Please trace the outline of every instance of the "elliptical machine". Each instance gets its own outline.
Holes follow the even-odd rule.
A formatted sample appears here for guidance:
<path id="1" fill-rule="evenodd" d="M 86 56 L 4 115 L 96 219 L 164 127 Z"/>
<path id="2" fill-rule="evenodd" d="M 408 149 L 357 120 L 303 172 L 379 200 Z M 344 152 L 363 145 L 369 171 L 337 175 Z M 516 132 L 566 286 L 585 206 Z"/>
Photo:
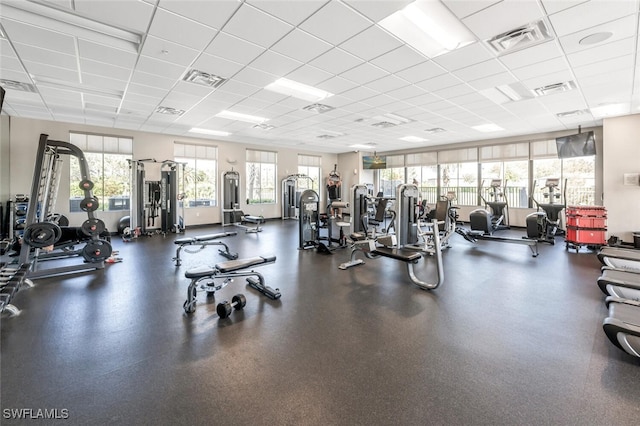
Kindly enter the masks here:
<path id="1" fill-rule="evenodd" d="M 547 191 L 543 193 L 544 198 L 549 201 L 545 203 L 539 203 L 535 198 L 533 193 L 536 187 L 536 181 L 534 181 L 531 193 L 531 198 L 539 211 L 529 214 L 526 218 L 527 237 L 531 239 L 536 239 L 541 242 L 545 242 L 551 244 L 555 244 L 555 235 L 564 235 L 564 231 L 560 228 L 561 212 L 566 206 L 566 179 L 564 183 L 564 188 L 560 189 L 560 179 L 556 178 L 548 178 L 541 189 Z"/>
<path id="2" fill-rule="evenodd" d="M 482 187 L 479 195 L 485 204 L 485 208 L 474 209 L 469 215 L 471 230 L 475 232 L 481 232 L 485 235 L 491 235 L 496 231 L 505 229 L 509 229 L 508 210 L 508 203 L 505 195 L 506 189 L 506 180 L 503 187 L 501 180 L 497 179 L 492 179 L 489 189 L 489 196 L 492 200 L 487 200 L 482 194 Z"/>

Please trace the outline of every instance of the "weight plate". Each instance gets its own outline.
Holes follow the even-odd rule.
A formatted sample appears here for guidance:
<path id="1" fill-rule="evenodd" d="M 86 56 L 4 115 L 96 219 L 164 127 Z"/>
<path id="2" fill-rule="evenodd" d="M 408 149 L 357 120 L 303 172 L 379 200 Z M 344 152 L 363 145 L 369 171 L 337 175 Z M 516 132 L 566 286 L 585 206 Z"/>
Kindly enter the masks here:
<path id="1" fill-rule="evenodd" d="M 85 179 L 84 179 L 80 181 L 79 185 L 80 189 L 85 190 L 92 190 L 94 186 L 94 184 L 91 180 Z"/>
<path id="2" fill-rule="evenodd" d="M 30 246 L 37 248 L 42 248 L 53 245 L 60 239 L 62 232 L 59 226 L 53 223 L 47 222 L 37 222 L 39 223 L 34 223 L 26 227 L 23 237 L 25 242 Z"/>
<path id="3" fill-rule="evenodd" d="M 89 241 L 82 250 L 82 255 L 84 259 L 88 262 L 98 262 L 103 261 L 110 257 L 112 253 L 112 248 L 110 243 L 106 241 L 102 240 Z"/>
<path id="4" fill-rule="evenodd" d="M 99 219 L 95 218 L 90 218 L 83 222 L 81 228 L 83 233 L 88 236 L 92 236 L 96 235 L 97 236 L 101 234 L 105 231 L 106 227 L 103 221 Z"/>
<path id="5" fill-rule="evenodd" d="M 70 226 L 69 225 L 69 221 L 67 217 L 61 214 L 56 213 L 48 215 L 46 221 L 54 223 L 62 227 Z"/>
<path id="6" fill-rule="evenodd" d="M 97 210 L 99 206 L 98 198 L 94 197 L 88 197 L 83 199 L 80 203 L 80 207 L 82 211 L 88 212 L 92 212 Z"/>

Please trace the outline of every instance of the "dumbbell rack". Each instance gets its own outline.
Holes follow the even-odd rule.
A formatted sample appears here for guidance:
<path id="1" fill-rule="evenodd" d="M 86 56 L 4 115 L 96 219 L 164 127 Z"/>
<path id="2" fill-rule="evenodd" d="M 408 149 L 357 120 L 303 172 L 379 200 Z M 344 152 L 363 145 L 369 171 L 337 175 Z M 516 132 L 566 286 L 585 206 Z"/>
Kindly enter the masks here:
<path id="1" fill-rule="evenodd" d="M 103 269 L 105 265 L 104 260 L 108 258 L 112 251 L 110 243 L 100 238 L 100 234 L 104 227 L 104 223 L 95 217 L 94 212 L 99 206 L 98 199 L 92 194 L 93 184 L 91 180 L 87 162 L 81 149 L 68 142 L 49 140 L 47 134 L 41 134 L 37 151 L 34 174 L 26 216 L 25 229 L 23 236 L 23 245 L 20 251 L 19 263 L 31 265 L 26 277 L 33 279 Z M 59 167 L 62 163 L 60 159 L 61 155 L 75 156 L 78 160 L 81 178 L 80 185 L 85 197 L 80 204 L 81 209 L 87 213 L 88 217 L 82 228 L 91 237 L 81 252 L 84 259 L 80 264 L 49 268 L 42 267 L 38 261 L 40 250 L 48 246 L 52 246 L 61 238 L 61 228 L 56 224 L 45 220 L 54 207 L 59 183 Z M 35 249 L 33 256 L 31 248 Z"/>

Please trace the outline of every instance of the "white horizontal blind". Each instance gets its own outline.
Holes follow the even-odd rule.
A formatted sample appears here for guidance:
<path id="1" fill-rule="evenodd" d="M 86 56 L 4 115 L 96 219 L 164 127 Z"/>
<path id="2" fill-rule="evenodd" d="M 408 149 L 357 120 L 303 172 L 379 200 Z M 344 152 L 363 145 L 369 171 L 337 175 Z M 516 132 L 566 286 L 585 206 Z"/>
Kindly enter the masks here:
<path id="1" fill-rule="evenodd" d="M 557 158 L 557 149 L 555 140 L 545 140 L 541 141 L 535 141 L 530 143 L 530 155 L 532 159 Z"/>
<path id="2" fill-rule="evenodd" d="M 478 159 L 478 152 L 477 148 L 464 148 L 466 149 L 447 150 L 438 152 L 438 164 L 445 164 L 467 162 L 476 162 Z"/>
<path id="3" fill-rule="evenodd" d="M 298 154 L 298 165 L 300 166 L 317 167 L 321 167 L 322 162 L 322 158 L 319 156 L 315 156 Z"/>
<path id="4" fill-rule="evenodd" d="M 390 155 L 386 156 L 386 168 L 403 167 L 404 167 L 405 163 L 405 156 L 403 155 Z"/>
<path id="5" fill-rule="evenodd" d="M 133 139 L 126 137 L 109 136 L 101 135 L 70 132 L 70 143 L 71 143 L 79 148 L 84 152 L 120 154 L 132 154 Z"/>
<path id="6" fill-rule="evenodd" d="M 437 152 L 432 152 L 419 153 L 411 154 L 407 154 L 405 157 L 405 165 L 408 167 L 412 166 L 435 165 L 437 164 L 438 156 Z"/>
<path id="7" fill-rule="evenodd" d="M 174 142 L 174 158 L 193 158 L 198 159 L 217 160 L 218 154 L 218 150 L 216 146 L 212 146 L 189 144 L 178 142 Z"/>
<path id="8" fill-rule="evenodd" d="M 276 152 L 247 149 L 246 152 L 246 162 L 270 163 L 276 163 L 277 152 Z"/>
<path id="9" fill-rule="evenodd" d="M 529 158 L 529 143 L 526 142 L 522 143 L 515 143 L 480 147 L 480 161 L 483 162 L 488 161 L 521 160 L 525 160 Z"/>

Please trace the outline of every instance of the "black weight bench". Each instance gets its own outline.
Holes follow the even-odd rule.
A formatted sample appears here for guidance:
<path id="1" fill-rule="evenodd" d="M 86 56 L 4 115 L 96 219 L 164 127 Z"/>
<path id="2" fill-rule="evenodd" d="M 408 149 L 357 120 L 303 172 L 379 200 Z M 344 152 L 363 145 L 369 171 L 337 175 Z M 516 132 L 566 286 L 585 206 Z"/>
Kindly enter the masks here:
<path id="1" fill-rule="evenodd" d="M 176 261 L 176 266 L 181 266 L 180 252 L 187 246 L 200 246 L 198 250 L 194 251 L 184 250 L 188 253 L 196 253 L 202 250 L 207 246 L 212 245 L 219 245 L 224 247 L 224 250 L 219 249 L 219 253 L 227 259 L 234 260 L 238 258 L 238 253 L 229 252 L 229 247 L 223 242 L 214 240 L 226 237 L 235 236 L 238 232 L 223 232 L 225 233 L 210 234 L 191 237 L 187 237 L 176 239 L 173 243 L 179 246 L 176 251 L 176 255 L 172 260 Z"/>
<path id="2" fill-rule="evenodd" d="M 436 261 L 438 280 L 434 283 L 430 283 L 422 281 L 415 275 L 414 266 L 423 258 L 422 254 L 414 250 L 376 245 L 374 241 L 370 240 L 356 241 L 353 243 L 350 261 L 339 265 L 339 269 L 347 269 L 354 266 L 364 264 L 363 259 L 355 259 L 358 252 L 364 253 L 365 256 L 372 259 L 381 257 L 385 257 L 404 262 L 407 266 L 407 272 L 412 283 L 425 290 L 431 290 L 437 288 L 444 280 L 444 270 L 442 260 L 442 255 L 439 236 L 437 219 L 432 221 L 433 229 L 437 232 L 432 232 L 434 247 L 434 251 L 433 255 Z"/>
<path id="3" fill-rule="evenodd" d="M 281 294 L 278 288 L 274 289 L 265 285 L 264 277 L 258 272 L 246 269 L 273 263 L 276 261 L 276 256 L 257 256 L 255 257 L 233 260 L 216 264 L 214 267 L 208 266 L 202 266 L 189 270 L 185 272 L 185 277 L 191 280 L 187 293 L 187 299 L 183 305 L 185 312 L 189 314 L 195 312 L 196 304 L 196 298 L 199 287 L 209 295 L 213 295 L 217 291 L 229 284 L 234 278 L 243 277 L 247 277 L 247 281 L 250 286 L 273 300 L 281 298 Z"/>

